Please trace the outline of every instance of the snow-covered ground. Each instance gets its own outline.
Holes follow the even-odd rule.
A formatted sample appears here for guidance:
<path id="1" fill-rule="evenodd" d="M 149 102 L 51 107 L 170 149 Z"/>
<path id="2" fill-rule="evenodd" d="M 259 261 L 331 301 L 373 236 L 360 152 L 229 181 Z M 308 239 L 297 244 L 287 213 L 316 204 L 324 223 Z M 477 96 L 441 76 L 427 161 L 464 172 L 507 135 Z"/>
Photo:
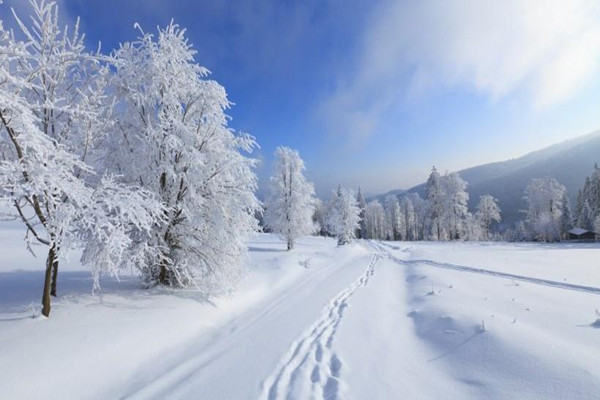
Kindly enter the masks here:
<path id="1" fill-rule="evenodd" d="M 597 398 L 600 391 L 600 321 L 596 323 L 595 309 L 600 309 L 600 245 L 553 245 L 477 243 L 399 243 L 359 242 L 338 248 L 333 239 L 302 238 L 293 252 L 285 252 L 285 243 L 271 235 L 258 235 L 250 242 L 249 272 L 235 296 L 208 300 L 191 291 L 143 290 L 135 276 L 123 276 L 120 282 L 105 278 L 100 292 L 93 295 L 90 273 L 79 269 L 75 258 L 63 264 L 59 280 L 59 298 L 54 301 L 51 318 L 31 317 L 39 311 L 43 257 L 34 258 L 24 250 L 20 232 L 0 230 L 0 399 L 75 398 L 98 399 L 115 398 L 291 399 L 320 398 L 376 399 L 505 398 L 573 399 Z"/>

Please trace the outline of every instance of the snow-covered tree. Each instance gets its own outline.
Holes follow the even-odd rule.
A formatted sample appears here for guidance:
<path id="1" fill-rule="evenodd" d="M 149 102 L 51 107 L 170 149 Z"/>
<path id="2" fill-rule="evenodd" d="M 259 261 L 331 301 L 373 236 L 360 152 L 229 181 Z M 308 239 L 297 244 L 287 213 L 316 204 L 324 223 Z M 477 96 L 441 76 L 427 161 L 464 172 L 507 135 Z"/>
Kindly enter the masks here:
<path id="1" fill-rule="evenodd" d="M 58 25 L 58 9 L 54 2 L 32 1 L 31 27 L 15 16 L 21 36 L 0 29 L 0 197 L 13 206 L 13 216 L 25 224 L 27 243 L 39 243 L 48 247 L 41 313 L 48 316 L 51 308 L 50 296 L 56 293 L 58 266 L 64 251 L 74 247 L 84 248 L 82 262 L 92 268 L 95 288 L 100 274 L 104 272 L 115 274 L 121 261 L 135 255 L 130 252 L 135 243 L 127 234 L 133 230 L 146 235 L 162 210 L 148 192 L 116 182 L 113 176 L 96 173 L 110 121 L 110 105 L 106 100 L 105 91 L 109 68 L 98 54 L 87 53 L 78 27 L 60 29 Z"/>
<path id="2" fill-rule="evenodd" d="M 554 241 L 560 239 L 560 220 L 562 212 L 563 202 L 566 190 L 564 186 L 558 182 L 553 178 L 538 178 L 531 180 L 525 190 L 525 197 L 528 207 L 526 211 L 528 225 L 535 239 L 545 241 Z"/>
<path id="3" fill-rule="evenodd" d="M 358 205 L 360 209 L 360 215 L 359 215 L 361 219 L 358 230 L 357 235 L 358 238 L 366 238 L 365 233 L 366 235 L 365 214 L 366 206 L 366 202 L 364 198 L 360 186 L 358 190 L 357 201 Z"/>
<path id="4" fill-rule="evenodd" d="M 367 204 L 365 211 L 365 238 L 372 239 L 380 239 L 378 240 L 386 239 L 387 230 L 386 227 L 386 218 L 384 209 L 382 205 L 377 200 L 373 200 Z"/>
<path id="5" fill-rule="evenodd" d="M 315 201 L 314 212 L 313 217 L 313 221 L 317 229 L 317 234 L 320 236 L 327 236 L 328 234 L 327 215 L 328 217 L 329 209 L 328 211 L 329 204 L 325 202 L 318 198 L 316 198 Z"/>
<path id="6" fill-rule="evenodd" d="M 467 206 L 469 196 L 466 190 L 467 183 L 456 173 L 447 173 L 442 177 L 434 166 L 426 184 L 427 223 L 428 229 L 428 237 L 434 240 L 449 240 L 459 239 L 465 230 L 463 224 L 469 213 Z"/>
<path id="7" fill-rule="evenodd" d="M 529 235 L 523 221 L 518 221 L 514 226 L 506 230 L 503 235 L 503 239 L 510 242 L 521 242 L 529 240 Z"/>
<path id="8" fill-rule="evenodd" d="M 515 226 L 514 235 L 514 241 L 521 242 L 526 241 L 530 239 L 530 236 L 523 221 L 519 221 Z"/>
<path id="9" fill-rule="evenodd" d="M 466 190 L 467 184 L 458 173 L 453 172 L 445 175 L 440 179 L 441 184 L 442 208 L 442 217 L 443 231 L 447 236 L 451 240 L 459 239 L 463 230 L 463 223 L 468 214 L 468 209 L 467 205 L 469 196 Z M 438 240 L 443 238 L 438 235 Z M 435 201 L 433 201 L 433 206 L 435 206 Z"/>
<path id="10" fill-rule="evenodd" d="M 427 220 L 428 211 L 427 202 L 420 197 L 418 193 L 409 193 L 404 197 L 406 221 L 407 221 L 407 236 L 408 240 L 423 240 L 426 236 L 427 226 L 428 218 Z"/>
<path id="11" fill-rule="evenodd" d="M 579 227 L 588 230 L 592 230 L 594 225 L 594 213 L 590 205 L 588 199 L 584 200 L 580 215 L 578 219 L 578 223 Z"/>
<path id="12" fill-rule="evenodd" d="M 593 229 L 594 221 L 600 214 L 600 169 L 596 163 L 592 174 L 586 178 L 583 188 L 578 193 L 575 215 L 576 222 L 579 227 L 586 229 Z"/>
<path id="13" fill-rule="evenodd" d="M 185 36 L 185 31 L 172 23 L 155 35 L 141 31 L 141 36 L 135 41 L 123 44 L 114 54 L 116 74 L 113 84 L 116 103 L 116 117 L 121 134 L 111 138 L 111 168 L 129 183 L 136 182 L 155 195 L 166 209 L 163 220 L 155 227 L 146 243 L 147 253 L 137 264 L 147 285 L 159 284 L 175 286 L 195 285 L 210 293 L 232 290 L 244 272 L 243 261 L 246 254 L 246 239 L 257 227 L 255 213 L 260 207 L 254 193 L 258 184 L 253 168 L 257 162 L 247 156 L 256 145 L 254 138 L 246 134 L 236 134 L 228 126 L 226 111 L 230 106 L 225 89 L 218 83 L 207 78 L 209 71 L 195 62 L 195 52 Z"/>
<path id="14" fill-rule="evenodd" d="M 385 205 L 384 207 L 386 219 L 386 238 L 390 240 L 400 240 L 402 235 L 401 230 L 403 223 L 403 215 L 401 212 L 400 206 L 397 195 L 388 195 L 385 199 Z"/>
<path id="15" fill-rule="evenodd" d="M 465 217 L 462 224 L 463 229 L 461 235 L 461 237 L 467 240 L 473 241 L 480 240 L 484 237 L 483 228 L 480 220 L 475 216 L 470 213 L 468 213 Z M 485 238 L 488 240 L 489 236 Z"/>
<path id="16" fill-rule="evenodd" d="M 482 235 L 485 240 L 489 239 L 490 229 L 492 222 L 501 222 L 500 209 L 497 204 L 497 200 L 493 196 L 489 195 L 484 195 L 479 197 L 480 198 L 475 215 L 482 229 Z"/>
<path id="17" fill-rule="evenodd" d="M 340 186 L 333 192 L 330 211 L 328 218 L 328 224 L 330 232 L 337 238 L 339 245 L 343 245 L 348 243 L 355 238 L 355 234 L 360 222 L 360 210 L 353 192 Z"/>
<path id="18" fill-rule="evenodd" d="M 416 234 L 415 220 L 416 220 L 414 209 L 412 202 L 409 196 L 403 196 L 401 203 L 401 208 L 404 215 L 404 232 L 403 236 L 404 240 L 416 240 L 417 235 Z"/>
<path id="19" fill-rule="evenodd" d="M 286 147 L 278 147 L 275 153 L 274 170 L 271 179 L 271 194 L 266 204 L 265 221 L 266 227 L 272 232 L 279 234 L 286 240 L 288 250 L 293 249 L 295 240 L 300 237 L 311 234 L 315 231 L 315 225 L 312 220 L 315 203 L 315 196 L 313 184 L 307 181 L 303 174 L 305 167 L 304 163 L 297 151 Z"/>
<path id="20" fill-rule="evenodd" d="M 312 219 L 316 229 L 315 233 L 320 236 L 327 236 L 327 204 L 322 200 L 318 198 L 315 198 L 315 204 Z"/>
<path id="21" fill-rule="evenodd" d="M 567 238 L 569 229 L 570 231 L 573 227 L 573 218 L 569 198 L 565 190 L 562 201 L 562 208 L 561 212 L 560 225 L 561 235 L 563 238 Z"/>
<path id="22" fill-rule="evenodd" d="M 594 169 L 590 177 L 590 185 L 588 189 L 588 197 L 587 199 L 589 203 L 595 218 L 600 214 L 600 167 L 595 163 Z"/>
<path id="23" fill-rule="evenodd" d="M 443 228 L 444 204 L 443 191 L 440 174 L 434 166 L 426 183 L 427 218 L 427 221 L 429 229 L 428 236 L 435 240 L 439 240 L 442 238 Z"/>

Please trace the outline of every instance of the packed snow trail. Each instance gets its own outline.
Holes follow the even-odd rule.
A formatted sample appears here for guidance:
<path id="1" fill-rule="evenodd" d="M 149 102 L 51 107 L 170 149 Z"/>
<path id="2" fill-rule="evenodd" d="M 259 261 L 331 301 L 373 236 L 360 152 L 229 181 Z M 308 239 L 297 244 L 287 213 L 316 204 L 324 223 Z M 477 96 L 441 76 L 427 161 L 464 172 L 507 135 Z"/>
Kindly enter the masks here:
<path id="1" fill-rule="evenodd" d="M 379 248 L 388 257 L 395 262 L 402 265 L 426 265 L 434 267 L 446 269 L 480 274 L 519 281 L 569 290 L 579 291 L 593 294 L 600 295 L 600 288 L 596 287 L 575 284 L 525 276 L 479 268 L 448 263 L 443 263 L 430 260 L 413 259 L 411 260 L 402 260 L 395 256 L 385 247 L 381 243 L 371 242 L 372 245 Z"/>
<path id="2" fill-rule="evenodd" d="M 265 380 L 261 398 L 267 400 L 274 400 L 292 398 L 313 398 L 336 399 L 338 395 L 341 365 L 341 360 L 332 349 L 333 340 L 341 321 L 349 300 L 357 290 L 367 285 L 375 270 L 375 266 L 380 258 L 379 254 L 374 254 L 372 260 L 362 276 L 339 293 L 322 312 L 319 318 L 290 348 L 287 354 L 272 375 Z"/>
<path id="3" fill-rule="evenodd" d="M 292 342 L 318 318 L 324 304 L 332 304 L 337 300 L 337 309 L 332 309 L 331 320 L 323 321 L 322 370 L 323 380 L 328 374 L 334 377 L 336 361 L 332 354 L 327 353 L 327 337 L 332 336 L 337 326 L 334 322 L 341 317 L 347 298 L 359 287 L 366 284 L 372 273 L 375 260 L 372 253 L 358 244 L 328 250 L 327 265 L 311 266 L 306 272 L 307 277 L 296 281 L 284 290 L 277 291 L 233 320 L 209 337 L 204 334 L 193 341 L 180 344 L 170 352 L 136 373 L 128 391 L 116 397 L 139 399 L 156 398 L 187 398 L 194 397 L 201 393 L 203 398 L 241 398 L 257 399 L 261 394 L 261 382 L 273 371 Z M 297 264 L 296 268 L 307 268 Z M 365 265 L 371 266 L 365 271 Z"/>

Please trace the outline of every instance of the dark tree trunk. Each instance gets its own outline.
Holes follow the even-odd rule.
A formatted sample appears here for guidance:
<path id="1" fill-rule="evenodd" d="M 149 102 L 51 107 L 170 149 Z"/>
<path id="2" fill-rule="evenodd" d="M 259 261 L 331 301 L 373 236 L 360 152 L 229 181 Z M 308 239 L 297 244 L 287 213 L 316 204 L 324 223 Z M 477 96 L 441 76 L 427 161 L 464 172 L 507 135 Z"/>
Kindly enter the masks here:
<path id="1" fill-rule="evenodd" d="M 59 260 L 55 253 L 54 258 L 52 265 L 52 275 L 51 286 L 50 295 L 56 297 L 57 297 L 57 279 Z M 57 253 L 59 250 L 59 248 L 57 248 Z"/>
<path id="2" fill-rule="evenodd" d="M 51 289 L 52 273 L 56 257 L 56 250 L 55 245 L 52 245 L 49 251 L 46 266 L 43 294 L 42 301 L 42 313 L 44 316 L 49 317 L 51 309 L 51 300 L 50 293 Z"/>
<path id="3" fill-rule="evenodd" d="M 293 249 L 294 243 L 293 245 L 293 241 L 292 239 L 288 239 L 287 244 L 287 250 L 289 251 Z"/>
<path id="4" fill-rule="evenodd" d="M 167 279 L 167 270 L 164 260 L 160 265 L 160 270 L 159 274 L 158 279 L 159 284 L 163 285 L 167 285 L 168 284 Z"/>

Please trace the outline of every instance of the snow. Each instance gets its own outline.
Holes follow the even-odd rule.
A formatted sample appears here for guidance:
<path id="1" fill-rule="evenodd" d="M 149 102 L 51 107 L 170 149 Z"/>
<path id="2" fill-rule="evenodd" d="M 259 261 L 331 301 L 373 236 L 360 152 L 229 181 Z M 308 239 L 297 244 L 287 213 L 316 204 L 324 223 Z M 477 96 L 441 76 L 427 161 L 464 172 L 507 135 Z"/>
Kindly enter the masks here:
<path id="1" fill-rule="evenodd" d="M 575 235 L 581 235 L 587 233 L 592 231 L 590 231 L 585 229 L 579 228 L 574 228 L 568 231 L 568 233 Z"/>
<path id="2" fill-rule="evenodd" d="M 10 344 L 0 349 L 0 398 L 207 398 L 295 399 L 316 398 L 507 399 L 596 398 L 600 387 L 599 319 L 596 309 L 600 308 L 599 244 L 551 244 L 451 243 L 357 241 L 350 245 L 337 247 L 335 239 L 312 237 L 299 239 L 294 251 L 285 252 L 286 244 L 274 235 L 258 234 L 250 241 L 249 271 L 234 296 L 206 299 L 194 290 L 141 289 L 138 277 L 126 274 L 118 281 L 103 279 L 101 292 L 92 295 L 92 276 L 78 265 L 74 254 L 59 274 L 59 295 L 50 318 L 31 316 L 39 313 L 43 257 L 36 259 L 25 251 L 20 230 L 0 229 L 0 343 Z"/>

